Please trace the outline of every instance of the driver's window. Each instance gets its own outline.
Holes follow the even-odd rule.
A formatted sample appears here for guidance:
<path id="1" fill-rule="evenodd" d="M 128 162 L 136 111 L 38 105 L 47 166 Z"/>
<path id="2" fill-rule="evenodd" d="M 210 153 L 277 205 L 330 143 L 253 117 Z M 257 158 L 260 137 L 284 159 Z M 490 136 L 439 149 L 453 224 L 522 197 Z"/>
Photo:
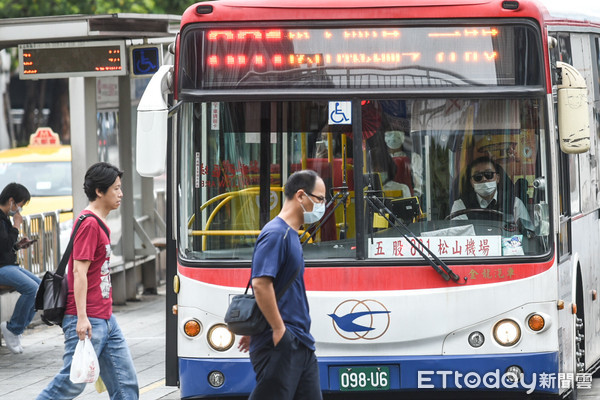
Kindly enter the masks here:
<path id="1" fill-rule="evenodd" d="M 438 256 L 447 257 L 521 255 L 543 252 L 548 249 L 548 227 L 549 221 L 546 188 L 535 189 L 534 180 L 544 181 L 545 171 L 540 153 L 541 128 L 539 124 L 541 107 L 538 100 L 487 100 L 432 99 L 428 100 L 406 100 L 362 101 L 362 135 L 365 160 L 366 210 L 365 225 L 369 257 L 395 257 L 406 253 L 396 250 L 408 245 L 395 221 L 407 225 L 417 237 L 436 237 L 434 249 Z M 379 198 L 384 207 L 373 206 L 369 200 L 369 195 Z M 480 240 L 483 251 L 464 250 Z M 398 166 L 397 159 L 406 161 Z M 376 237 L 382 238 L 378 247 Z M 391 185 L 399 190 L 390 190 Z M 545 236 L 539 241 L 536 236 Z"/>

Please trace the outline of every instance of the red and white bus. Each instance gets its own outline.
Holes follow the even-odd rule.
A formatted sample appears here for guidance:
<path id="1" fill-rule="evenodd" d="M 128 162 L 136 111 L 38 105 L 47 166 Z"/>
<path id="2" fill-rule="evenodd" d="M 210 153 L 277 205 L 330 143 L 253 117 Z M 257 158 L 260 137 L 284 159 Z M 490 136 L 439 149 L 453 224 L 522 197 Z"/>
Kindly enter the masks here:
<path id="1" fill-rule="evenodd" d="M 600 238 L 600 168 L 598 164 L 600 129 L 600 13 L 574 0 L 561 8 L 531 0 L 317 1 L 222 0 L 195 4 L 185 11 L 175 45 L 175 66 L 163 66 L 150 82 L 138 108 L 137 169 L 145 177 L 168 171 L 168 293 L 167 384 L 180 385 L 182 398 L 242 396 L 250 393 L 256 380 L 247 355 L 240 352 L 222 320 L 232 295 L 243 292 L 249 278 L 254 243 L 262 226 L 280 212 L 283 184 L 292 172 L 308 168 L 317 171 L 326 182 L 329 202 L 326 215 L 318 225 L 303 227 L 306 282 L 323 392 L 343 394 L 450 390 L 481 397 L 502 392 L 574 397 L 591 386 L 591 374 L 600 362 L 600 263 L 596 255 Z M 462 212 L 454 204 L 473 188 L 466 166 L 482 156 L 492 160 L 496 168 L 472 179 L 495 179 L 500 211 L 473 207 L 464 199 Z M 163 98 L 172 92 L 170 105 Z"/>

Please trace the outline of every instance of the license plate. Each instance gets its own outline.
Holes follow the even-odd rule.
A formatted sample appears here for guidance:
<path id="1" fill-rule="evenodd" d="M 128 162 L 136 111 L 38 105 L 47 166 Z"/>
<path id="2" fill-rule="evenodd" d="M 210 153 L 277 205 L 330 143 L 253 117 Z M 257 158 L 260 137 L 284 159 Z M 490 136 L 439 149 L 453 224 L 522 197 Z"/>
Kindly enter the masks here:
<path id="1" fill-rule="evenodd" d="M 384 366 L 378 367 L 375 366 L 371 367 L 341 367 L 339 370 L 339 382 L 341 391 L 361 391 L 388 390 L 390 387 L 390 379 L 389 368 Z"/>

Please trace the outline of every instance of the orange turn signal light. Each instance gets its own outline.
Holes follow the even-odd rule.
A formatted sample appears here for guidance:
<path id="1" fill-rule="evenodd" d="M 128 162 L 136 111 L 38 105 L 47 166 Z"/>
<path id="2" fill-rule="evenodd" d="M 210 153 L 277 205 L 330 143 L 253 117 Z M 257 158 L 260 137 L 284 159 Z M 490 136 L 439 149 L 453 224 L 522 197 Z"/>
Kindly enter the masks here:
<path id="1" fill-rule="evenodd" d="M 528 325 L 530 329 L 537 332 L 542 330 L 543 329 L 545 325 L 545 321 L 543 317 L 541 315 L 537 314 L 532 314 L 528 319 Z"/>
<path id="2" fill-rule="evenodd" d="M 199 334 L 201 330 L 201 326 L 198 320 L 192 319 L 193 320 L 188 320 L 184 325 L 184 331 L 187 336 L 191 337 L 195 337 Z"/>

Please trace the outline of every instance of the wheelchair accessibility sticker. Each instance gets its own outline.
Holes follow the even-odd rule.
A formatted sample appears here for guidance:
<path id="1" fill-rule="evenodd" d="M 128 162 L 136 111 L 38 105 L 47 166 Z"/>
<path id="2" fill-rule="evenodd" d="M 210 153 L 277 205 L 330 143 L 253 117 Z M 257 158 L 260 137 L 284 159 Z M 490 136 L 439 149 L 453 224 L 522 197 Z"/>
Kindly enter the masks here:
<path id="1" fill-rule="evenodd" d="M 329 102 L 329 108 L 328 112 L 329 118 L 329 125 L 341 125 L 352 124 L 351 103 L 350 101 L 336 101 L 332 102 Z"/>

